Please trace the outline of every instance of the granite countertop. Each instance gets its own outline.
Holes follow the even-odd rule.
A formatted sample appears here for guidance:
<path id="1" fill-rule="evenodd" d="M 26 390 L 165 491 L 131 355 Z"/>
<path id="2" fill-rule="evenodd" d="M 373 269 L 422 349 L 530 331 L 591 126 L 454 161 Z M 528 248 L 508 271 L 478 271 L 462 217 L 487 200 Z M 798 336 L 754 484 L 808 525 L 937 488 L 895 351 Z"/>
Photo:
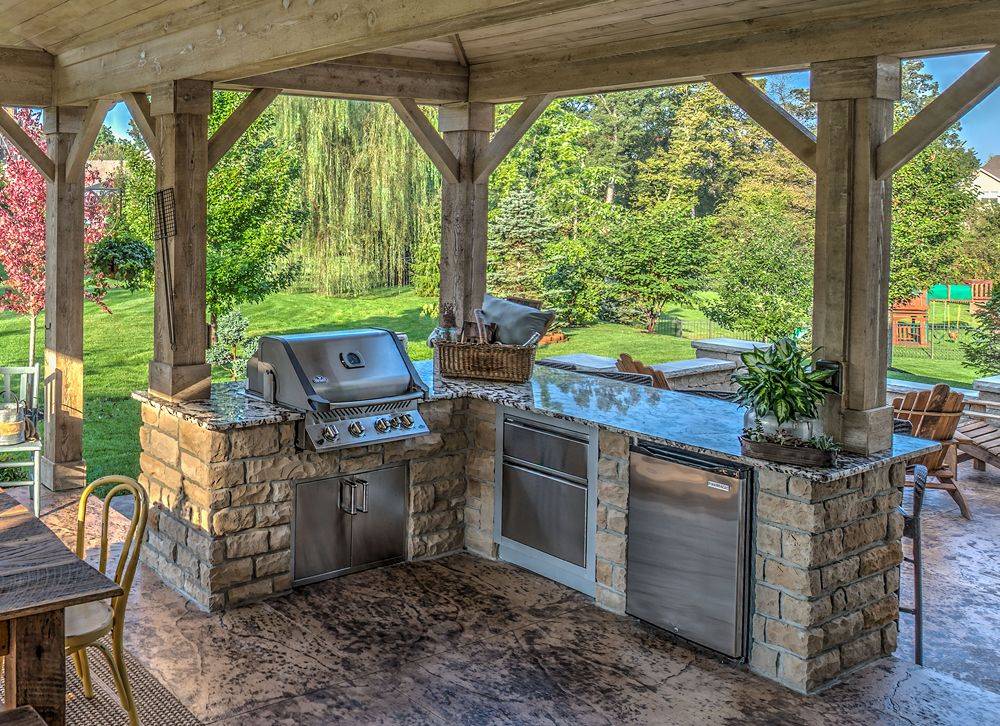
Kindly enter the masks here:
<path id="1" fill-rule="evenodd" d="M 729 402 L 606 379 L 537 365 L 531 380 L 523 385 L 442 377 L 434 371 L 431 361 L 414 362 L 416 369 L 431 389 L 431 398 L 453 398 L 470 397 L 567 420 L 593 424 L 645 440 L 753 466 L 793 474 L 814 480 L 825 481 L 847 477 L 887 463 L 907 460 L 939 448 L 937 443 L 906 436 L 894 436 L 892 449 L 886 453 L 870 456 L 843 453 L 836 468 L 806 468 L 753 459 L 742 455 L 739 440 L 743 427 L 743 410 Z"/>
<path id="2" fill-rule="evenodd" d="M 429 388 L 430 400 L 473 398 L 567 420 L 594 425 L 645 440 L 727 460 L 822 481 L 844 478 L 887 463 L 907 460 L 939 448 L 938 443 L 896 434 L 891 451 L 871 456 L 842 454 L 836 468 L 806 468 L 774 463 L 742 456 L 739 439 L 743 426 L 743 410 L 730 402 L 663 390 L 537 365 L 530 381 L 523 385 L 443 377 L 434 371 L 432 360 L 414 362 L 415 368 Z M 133 398 L 210 430 L 220 431 L 301 420 L 303 413 L 247 396 L 244 381 L 214 384 L 210 400 L 173 403 L 140 390 Z"/>

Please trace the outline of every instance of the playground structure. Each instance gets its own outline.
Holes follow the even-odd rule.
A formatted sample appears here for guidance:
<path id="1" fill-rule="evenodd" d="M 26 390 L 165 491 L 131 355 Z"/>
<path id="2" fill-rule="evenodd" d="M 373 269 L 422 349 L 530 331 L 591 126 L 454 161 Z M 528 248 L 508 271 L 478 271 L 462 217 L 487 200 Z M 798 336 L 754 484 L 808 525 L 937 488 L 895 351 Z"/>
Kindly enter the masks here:
<path id="1" fill-rule="evenodd" d="M 893 346 L 916 348 L 928 348 L 937 343 L 957 342 L 963 333 L 972 323 L 972 317 L 992 295 L 993 280 L 966 280 L 963 284 L 939 284 L 911 299 L 894 305 L 890 313 Z"/>
<path id="2" fill-rule="evenodd" d="M 929 319 L 929 308 L 928 293 L 925 292 L 909 300 L 894 305 L 891 310 L 892 342 L 893 346 L 908 347 L 926 347 L 928 343 L 927 330 Z"/>

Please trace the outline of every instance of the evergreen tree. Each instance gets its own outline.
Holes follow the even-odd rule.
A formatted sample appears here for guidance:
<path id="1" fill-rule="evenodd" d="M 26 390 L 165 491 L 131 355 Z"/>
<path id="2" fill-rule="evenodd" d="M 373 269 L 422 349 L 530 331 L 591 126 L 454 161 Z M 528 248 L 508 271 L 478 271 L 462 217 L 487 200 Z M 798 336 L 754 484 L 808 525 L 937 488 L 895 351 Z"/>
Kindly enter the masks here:
<path id="1" fill-rule="evenodd" d="M 497 296 L 514 296 L 535 299 L 541 297 L 544 247 L 554 238 L 554 227 L 542 210 L 534 193 L 525 187 L 513 191 L 505 197 L 491 216 L 489 231 L 487 278 L 488 291 Z"/>
<path id="2" fill-rule="evenodd" d="M 979 325 L 971 330 L 967 339 L 961 343 L 967 364 L 986 376 L 1000 374 L 1000 286 L 994 286 L 991 298 L 973 315 Z"/>

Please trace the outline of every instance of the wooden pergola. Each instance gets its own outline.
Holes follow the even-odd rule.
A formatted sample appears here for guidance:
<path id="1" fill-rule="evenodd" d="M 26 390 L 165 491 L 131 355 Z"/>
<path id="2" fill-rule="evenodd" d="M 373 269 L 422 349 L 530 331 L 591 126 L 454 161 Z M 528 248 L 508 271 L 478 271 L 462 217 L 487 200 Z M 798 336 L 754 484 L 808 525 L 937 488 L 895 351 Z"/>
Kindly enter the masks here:
<path id="1" fill-rule="evenodd" d="M 279 93 L 389 101 L 443 175 L 441 301 L 453 303 L 461 319 L 479 304 L 485 290 L 487 194 L 489 176 L 554 97 L 709 80 L 817 173 L 814 343 L 842 367 L 842 392 L 826 408 L 827 429 L 851 450 L 873 453 L 889 447 L 891 410 L 885 405 L 891 174 L 1000 83 L 1000 2 L 994 0 L 373 0 L 338 2 L 330 0 L 38 0 L 0 2 L 0 105 L 44 107 L 47 154 L 34 145 L 7 113 L 0 113 L 0 131 L 48 178 L 45 482 L 55 489 L 82 484 L 83 258 L 83 173 L 87 157 L 110 105 L 124 99 L 156 162 L 157 189 L 174 189 L 178 232 L 169 240 L 169 276 L 158 258 L 154 356 L 149 369 L 149 389 L 170 400 L 207 397 L 211 371 L 205 360 L 206 179 L 209 170 Z M 892 110 L 900 94 L 900 58 L 970 50 L 991 51 L 907 125 L 893 133 Z M 746 74 L 809 68 L 819 119 L 816 137 L 747 80 Z M 212 88 L 251 90 L 245 101 L 210 139 L 207 130 Z M 495 103 L 524 101 L 504 127 L 494 134 Z M 439 107 L 437 131 L 417 104 Z M 173 309 L 173 336 L 167 331 L 167 300 Z"/>

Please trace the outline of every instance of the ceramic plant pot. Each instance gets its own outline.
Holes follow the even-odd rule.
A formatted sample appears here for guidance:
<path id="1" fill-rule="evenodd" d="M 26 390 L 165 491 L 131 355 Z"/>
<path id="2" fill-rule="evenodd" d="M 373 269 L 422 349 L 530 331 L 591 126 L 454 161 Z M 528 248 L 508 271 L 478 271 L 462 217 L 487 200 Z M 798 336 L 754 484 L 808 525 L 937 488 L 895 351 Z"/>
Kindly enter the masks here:
<path id="1" fill-rule="evenodd" d="M 772 413 L 759 418 L 753 409 L 747 409 L 744 416 L 744 427 L 751 430 L 759 422 L 764 433 L 770 435 L 776 434 L 780 431 L 786 434 L 803 440 L 807 440 L 823 434 L 821 421 L 815 418 L 803 419 L 790 421 L 779 424 L 777 419 Z"/>

